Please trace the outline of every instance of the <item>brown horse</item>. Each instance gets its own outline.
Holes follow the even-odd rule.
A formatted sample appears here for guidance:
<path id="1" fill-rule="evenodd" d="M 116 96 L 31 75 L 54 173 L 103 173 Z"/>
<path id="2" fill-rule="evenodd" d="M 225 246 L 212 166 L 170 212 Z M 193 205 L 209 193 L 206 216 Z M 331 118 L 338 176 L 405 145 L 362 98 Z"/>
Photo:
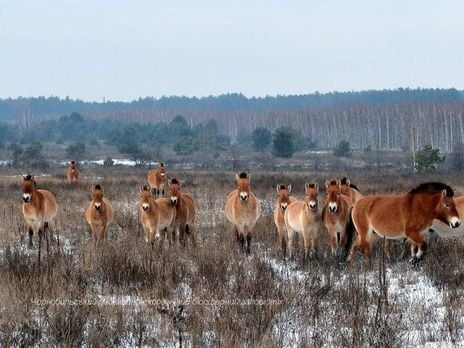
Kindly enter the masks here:
<path id="1" fill-rule="evenodd" d="M 77 183 L 79 178 L 79 172 L 75 161 L 71 161 L 67 171 L 67 178 L 69 183 Z"/>
<path id="2" fill-rule="evenodd" d="M 108 229 L 109 224 L 113 221 L 114 215 L 114 211 L 112 206 L 110 202 L 105 198 L 103 194 L 102 187 L 97 184 L 92 190 L 92 196 L 93 198 L 87 209 L 85 213 L 85 218 L 91 229 L 94 247 L 99 245 L 103 240 L 107 241 Z"/>
<path id="3" fill-rule="evenodd" d="M 58 206 L 54 195 L 49 191 L 36 188 L 36 183 L 34 179 L 30 174 L 23 178 L 22 187 L 22 198 L 23 202 L 22 207 L 22 211 L 29 234 L 29 246 L 32 247 L 33 245 L 32 239 L 34 232 L 38 234 L 39 238 L 39 261 L 40 259 L 40 255 L 42 239 L 43 234 L 46 238 L 47 252 L 49 247 L 49 237 L 48 235 L 49 225 L 52 221 L 56 223 L 56 218 Z"/>
<path id="4" fill-rule="evenodd" d="M 159 231 L 174 226 L 176 211 L 169 198 L 163 198 L 153 199 L 150 191 L 147 186 L 143 186 L 140 191 L 140 205 L 141 211 L 140 220 L 145 233 L 145 241 L 153 245 L 155 238 L 159 237 Z"/>
<path id="5" fill-rule="evenodd" d="M 382 237 L 390 239 L 400 239 L 406 237 L 412 243 L 411 252 L 412 256 L 410 260 L 413 264 L 420 260 L 427 246 L 421 233 L 431 228 L 434 218 L 446 223 L 452 228 L 457 228 L 461 223 L 453 198 L 454 194 L 453 190 L 446 184 L 432 182 L 421 184 L 404 195 L 382 195 L 363 197 L 353 207 L 347 229 L 348 240 L 345 247 L 345 251 L 348 261 L 359 248 L 366 260 L 370 255 L 370 246 L 371 236 L 373 232 Z M 355 229 L 358 233 L 356 240 L 351 246 Z"/>
<path id="6" fill-rule="evenodd" d="M 346 242 L 346 236 L 345 229 L 347 224 L 350 211 L 353 203 L 350 197 L 341 193 L 341 186 L 336 179 L 326 182 L 326 192 L 327 196 L 322 211 L 322 221 L 327 230 L 331 247 L 332 255 L 336 255 L 339 246 L 343 246 Z"/>
<path id="7" fill-rule="evenodd" d="M 302 235 L 304 244 L 304 258 L 315 253 L 315 245 L 320 226 L 320 219 L 318 213 L 318 185 L 314 183 L 309 184 L 305 183 L 305 201 L 295 201 L 290 204 L 285 211 L 284 218 L 288 236 L 288 243 L 289 257 L 293 256 L 293 240 L 295 232 Z"/>
<path id="8" fill-rule="evenodd" d="M 282 250 L 285 256 L 287 245 L 287 230 L 285 224 L 284 214 L 287 208 L 292 202 L 296 201 L 296 199 L 290 196 L 290 194 L 293 186 L 289 185 L 287 186 L 279 184 L 276 188 L 277 194 L 277 200 L 276 205 L 274 211 L 274 222 L 276 226 Z"/>
<path id="9" fill-rule="evenodd" d="M 252 192 L 250 186 L 250 177 L 247 173 L 243 172 L 239 175 L 235 174 L 238 186 L 238 188 L 229 193 L 225 207 L 225 215 L 228 221 L 234 225 L 235 232 L 238 240 L 244 248 L 246 239 L 246 252 L 250 253 L 251 234 L 252 234 L 257 221 L 261 213 L 261 207 L 260 202 Z"/>
<path id="10" fill-rule="evenodd" d="M 347 177 L 343 177 L 340 183 L 340 193 L 344 195 L 350 197 L 354 205 L 359 199 L 363 197 L 358 188 L 353 184 L 350 181 Z"/>
<path id="11" fill-rule="evenodd" d="M 165 189 L 167 185 L 167 175 L 166 168 L 164 165 L 164 163 L 160 163 L 158 169 L 153 170 L 149 171 L 148 176 L 148 183 L 152 191 L 153 196 L 157 199 L 160 195 L 164 196 L 165 194 Z"/>
<path id="12" fill-rule="evenodd" d="M 193 229 L 193 225 L 195 221 L 195 215 L 196 207 L 194 199 L 188 194 L 181 191 L 181 187 L 182 183 L 174 178 L 169 182 L 170 194 L 170 198 L 172 205 L 176 207 L 176 215 L 173 233 L 173 240 L 177 231 L 178 231 L 179 239 L 182 244 L 185 244 L 185 234 L 191 238 L 193 246 L 195 243 L 195 238 Z"/>

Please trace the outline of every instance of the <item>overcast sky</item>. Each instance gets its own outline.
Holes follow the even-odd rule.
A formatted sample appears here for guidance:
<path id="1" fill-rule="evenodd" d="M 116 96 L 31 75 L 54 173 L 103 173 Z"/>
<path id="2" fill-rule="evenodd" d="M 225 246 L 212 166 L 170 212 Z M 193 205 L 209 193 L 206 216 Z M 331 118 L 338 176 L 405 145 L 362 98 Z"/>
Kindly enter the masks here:
<path id="1" fill-rule="evenodd" d="M 271 0 L 191 1 L 45 0 L 22 1 L 16 0 L 0 0 L 0 98 L 23 96 L 58 96 L 100 101 L 104 96 L 108 100 L 131 100 L 140 97 L 170 95 L 205 96 L 239 91 L 248 96 L 286 94 L 407 87 L 455 87 L 464 90 L 464 0 L 389 0 L 377 1 L 327 0 L 285 1 Z"/>

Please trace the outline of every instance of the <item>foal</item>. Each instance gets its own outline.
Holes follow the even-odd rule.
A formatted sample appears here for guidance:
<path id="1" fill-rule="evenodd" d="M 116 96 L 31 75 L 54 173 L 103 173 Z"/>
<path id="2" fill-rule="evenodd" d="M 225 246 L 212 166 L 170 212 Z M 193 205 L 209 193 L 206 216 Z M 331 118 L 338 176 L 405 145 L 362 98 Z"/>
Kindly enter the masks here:
<path id="1" fill-rule="evenodd" d="M 102 240 L 107 241 L 108 229 L 109 224 L 113 221 L 114 215 L 114 211 L 112 205 L 103 195 L 102 187 L 98 184 L 94 186 L 92 193 L 93 198 L 87 209 L 85 213 L 85 218 L 91 229 L 93 241 L 93 247 L 98 246 Z"/>
<path id="2" fill-rule="evenodd" d="M 309 252 L 314 255 L 315 251 L 315 243 L 318 236 L 320 222 L 318 214 L 318 187 L 316 183 L 306 184 L 305 185 L 305 201 L 295 201 L 290 204 L 285 211 L 284 218 L 288 236 L 288 244 L 289 256 L 293 257 L 293 238 L 295 233 L 302 235 L 304 244 L 304 259 L 308 256 Z"/>
<path id="3" fill-rule="evenodd" d="M 292 185 L 284 186 L 286 185 L 277 185 L 276 189 L 277 193 L 277 200 L 276 205 L 274 211 L 274 222 L 276 226 L 281 246 L 284 256 L 286 251 L 287 245 L 287 231 L 285 223 L 284 215 L 286 210 L 290 204 L 297 200 L 290 196 Z"/>

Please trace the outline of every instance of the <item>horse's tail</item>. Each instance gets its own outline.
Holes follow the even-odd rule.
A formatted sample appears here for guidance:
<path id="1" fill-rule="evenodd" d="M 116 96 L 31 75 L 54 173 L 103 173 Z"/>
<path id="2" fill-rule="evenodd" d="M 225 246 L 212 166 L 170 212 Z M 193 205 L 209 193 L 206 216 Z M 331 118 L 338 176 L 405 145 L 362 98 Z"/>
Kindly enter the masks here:
<path id="1" fill-rule="evenodd" d="M 354 208 L 351 208 L 349 213 L 349 217 L 346 226 L 345 230 L 346 236 L 346 241 L 342 258 L 344 262 L 345 261 L 346 261 L 351 251 L 351 249 L 355 235 L 356 230 L 354 224 L 352 215 L 353 209 Z"/>

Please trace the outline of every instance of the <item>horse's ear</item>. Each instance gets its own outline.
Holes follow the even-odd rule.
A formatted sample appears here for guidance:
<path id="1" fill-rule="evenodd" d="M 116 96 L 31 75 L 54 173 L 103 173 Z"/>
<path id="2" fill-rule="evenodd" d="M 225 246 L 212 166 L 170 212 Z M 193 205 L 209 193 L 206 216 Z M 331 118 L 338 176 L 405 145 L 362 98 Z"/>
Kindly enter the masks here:
<path id="1" fill-rule="evenodd" d="M 313 184 L 315 189 L 316 189 L 317 192 L 319 189 L 318 184 L 314 182 Z"/>
<path id="2" fill-rule="evenodd" d="M 330 184 L 330 181 L 328 180 L 326 180 L 326 188 L 328 188 Z"/>
<path id="3" fill-rule="evenodd" d="M 309 184 L 307 183 L 305 183 L 305 190 L 307 190 L 309 186 Z"/>
<path id="4" fill-rule="evenodd" d="M 447 195 L 447 191 L 445 188 L 442 192 L 442 197 L 446 197 Z"/>
<path id="5" fill-rule="evenodd" d="M 239 181 L 240 178 L 238 174 L 236 173 L 235 172 L 235 177 L 236 181 Z"/>
<path id="6" fill-rule="evenodd" d="M 280 188 L 281 185 L 279 184 L 277 184 L 276 189 L 277 194 L 279 194 Z"/>
<path id="7" fill-rule="evenodd" d="M 287 187 L 289 194 L 290 194 L 292 189 L 292 185 L 290 183 Z"/>
<path id="8" fill-rule="evenodd" d="M 346 180 L 346 184 L 349 188 L 351 184 L 350 179 L 347 178 Z"/>
<path id="9" fill-rule="evenodd" d="M 182 183 L 184 183 L 182 181 L 178 181 L 179 188 L 182 187 Z"/>

